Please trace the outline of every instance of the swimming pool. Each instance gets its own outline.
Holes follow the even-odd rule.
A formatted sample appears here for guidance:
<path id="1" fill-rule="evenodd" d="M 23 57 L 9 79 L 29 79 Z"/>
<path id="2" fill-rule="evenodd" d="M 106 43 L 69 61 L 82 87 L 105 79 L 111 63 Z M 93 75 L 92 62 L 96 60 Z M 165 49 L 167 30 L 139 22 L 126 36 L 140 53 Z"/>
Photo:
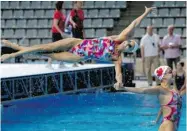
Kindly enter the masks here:
<path id="1" fill-rule="evenodd" d="M 94 94 L 89 94 L 67 95 L 55 95 L 37 98 L 36 99 L 24 100 L 12 102 L 5 104 L 1 111 L 2 115 L 2 131 L 80 131 L 84 130 L 95 131 L 104 131 L 113 130 L 122 131 L 126 130 L 131 131 L 157 131 L 159 126 L 158 124 L 154 126 L 151 121 L 155 120 L 159 108 L 158 101 L 156 96 L 152 96 L 136 94 L 124 93 L 98 93 Z M 180 120 L 179 131 L 184 131 L 186 127 L 186 100 L 184 97 L 183 99 L 182 116 Z"/>

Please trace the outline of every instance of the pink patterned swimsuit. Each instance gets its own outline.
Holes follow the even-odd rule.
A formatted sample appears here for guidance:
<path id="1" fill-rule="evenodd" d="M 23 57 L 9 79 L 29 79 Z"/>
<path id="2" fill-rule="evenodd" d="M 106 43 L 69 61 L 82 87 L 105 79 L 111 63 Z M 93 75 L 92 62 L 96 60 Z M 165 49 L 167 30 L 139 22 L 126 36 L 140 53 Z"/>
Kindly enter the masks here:
<path id="1" fill-rule="evenodd" d="M 84 41 L 80 44 L 76 46 L 69 50 L 69 52 L 70 52 L 76 55 L 83 57 L 84 60 L 93 59 L 99 60 L 102 61 L 112 61 L 112 56 L 119 56 L 117 55 L 119 54 L 115 53 L 115 44 L 117 44 L 118 43 L 114 41 L 109 38 L 99 38 L 95 39 L 88 39 L 82 40 Z"/>
<path id="2" fill-rule="evenodd" d="M 180 118 L 181 110 L 182 103 L 182 99 L 180 95 L 178 95 L 180 94 L 176 92 L 172 90 L 171 89 L 172 97 L 168 104 L 164 105 L 161 106 L 169 107 L 171 111 L 169 115 L 164 117 L 163 120 L 163 121 L 168 120 L 172 121 L 172 123 L 173 121 L 176 129 L 174 130 L 177 130 Z"/>

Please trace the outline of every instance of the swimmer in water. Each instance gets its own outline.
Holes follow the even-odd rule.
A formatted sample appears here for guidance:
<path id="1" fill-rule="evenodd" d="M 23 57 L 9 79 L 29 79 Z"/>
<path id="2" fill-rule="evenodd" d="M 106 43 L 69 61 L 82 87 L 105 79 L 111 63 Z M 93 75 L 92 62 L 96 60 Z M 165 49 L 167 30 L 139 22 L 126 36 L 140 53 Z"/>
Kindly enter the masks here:
<path id="1" fill-rule="evenodd" d="M 116 90 L 121 90 L 136 93 L 142 94 L 157 95 L 160 103 L 161 108 L 161 112 L 163 116 L 163 120 L 159 128 L 159 131 L 175 131 L 177 130 L 180 118 L 182 102 L 182 97 L 181 99 L 182 94 L 181 94 L 177 91 L 175 89 L 171 89 L 171 86 L 170 88 L 173 78 L 173 76 L 171 68 L 167 66 L 159 66 L 154 72 L 155 77 L 157 77 L 161 82 L 161 86 L 158 86 L 150 88 L 138 88 L 120 87 L 121 88 L 116 87 L 115 86 Z"/>
<path id="2" fill-rule="evenodd" d="M 155 7 L 148 8 L 146 6 L 143 14 L 136 19 L 126 28 L 118 35 L 111 36 L 93 39 L 88 39 L 68 38 L 57 41 L 52 43 L 35 45 L 34 46 L 26 47 L 20 46 L 17 44 L 12 43 L 6 40 L 2 40 L 3 43 L 7 46 L 14 49 L 18 50 L 18 52 L 10 54 L 6 54 L 1 56 L 1 61 L 7 60 L 7 59 L 16 57 L 17 56 L 30 53 L 34 53 L 39 55 L 43 55 L 52 58 L 53 60 L 57 60 L 69 62 L 77 62 L 84 61 L 89 59 L 93 59 L 105 61 L 112 61 L 115 63 L 116 79 L 117 83 L 115 83 L 115 86 L 119 86 L 124 84 L 122 83 L 121 62 L 122 64 L 121 54 L 124 52 L 134 52 L 139 48 L 137 43 L 133 40 L 130 40 L 134 32 L 135 28 L 139 26 L 141 22 Z M 62 51 L 66 51 L 67 52 L 62 52 Z"/>

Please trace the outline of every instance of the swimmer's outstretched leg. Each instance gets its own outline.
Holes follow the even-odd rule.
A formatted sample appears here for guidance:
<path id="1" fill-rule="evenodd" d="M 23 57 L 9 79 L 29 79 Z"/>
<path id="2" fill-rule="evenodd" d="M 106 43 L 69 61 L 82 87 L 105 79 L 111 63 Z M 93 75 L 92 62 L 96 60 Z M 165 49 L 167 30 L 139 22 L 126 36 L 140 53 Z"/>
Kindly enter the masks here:
<path id="1" fill-rule="evenodd" d="M 83 60 L 83 58 L 77 55 L 73 54 L 69 52 L 59 52 L 61 53 L 56 53 L 46 54 L 43 56 L 47 56 L 53 59 L 54 60 L 56 60 L 68 62 L 74 62 L 72 63 L 77 62 L 79 62 Z"/>
<path id="2" fill-rule="evenodd" d="M 34 53 L 46 51 L 64 50 L 68 50 L 75 46 L 76 45 L 81 43 L 83 41 L 80 39 L 72 38 L 69 38 L 61 40 L 51 43 L 45 44 L 36 45 L 29 47 L 21 47 L 19 51 L 15 53 L 7 54 L 1 56 L 1 61 L 4 61 L 8 59 L 13 58 L 17 56 L 18 56 L 29 53 Z M 18 49 L 18 46 L 13 46 L 14 44 L 10 42 L 7 42 L 5 43 L 14 49 Z"/>

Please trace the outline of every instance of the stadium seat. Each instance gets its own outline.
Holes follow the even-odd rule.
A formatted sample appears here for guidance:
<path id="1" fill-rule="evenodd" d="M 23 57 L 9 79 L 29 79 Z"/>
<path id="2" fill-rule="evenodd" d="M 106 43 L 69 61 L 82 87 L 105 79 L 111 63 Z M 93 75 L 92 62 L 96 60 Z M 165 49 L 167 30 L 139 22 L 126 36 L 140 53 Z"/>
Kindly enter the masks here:
<path id="1" fill-rule="evenodd" d="M 102 19 L 93 19 L 92 22 L 92 27 L 102 27 Z"/>
<path id="2" fill-rule="evenodd" d="M 43 38 L 41 44 L 44 44 L 51 43 L 52 41 L 51 37 L 49 40 L 49 38 L 45 38 L 44 40 Z"/>
<path id="3" fill-rule="evenodd" d="M 20 1 L 20 7 L 21 9 L 30 8 L 30 1 Z"/>
<path id="4" fill-rule="evenodd" d="M 51 8 L 52 6 L 51 1 L 41 1 L 41 8 Z"/>
<path id="5" fill-rule="evenodd" d="M 134 37 L 143 37 L 141 36 L 145 35 L 145 29 L 138 28 L 135 30 Z"/>
<path id="6" fill-rule="evenodd" d="M 4 9 L 9 8 L 9 1 L 1 1 L 1 8 Z"/>
<path id="7" fill-rule="evenodd" d="M 39 1 L 31 1 L 30 6 L 30 8 L 34 8 L 32 9 L 38 8 L 42 8 L 40 6 L 41 2 Z"/>
<path id="8" fill-rule="evenodd" d="M 30 38 L 31 37 L 32 38 L 37 36 L 37 31 L 34 29 L 27 29 L 26 32 L 26 36 Z"/>
<path id="9" fill-rule="evenodd" d="M 85 9 L 83 10 L 84 14 L 85 19 L 88 15 L 88 13 L 87 9 Z"/>
<path id="10" fill-rule="evenodd" d="M 151 25 L 151 19 L 149 18 L 147 18 L 142 21 L 140 26 L 143 27 L 147 27 L 147 25 Z"/>
<path id="11" fill-rule="evenodd" d="M 162 1 L 155 1 L 153 5 L 155 7 L 162 7 L 164 4 L 164 2 Z"/>
<path id="12" fill-rule="evenodd" d="M 36 45 L 41 43 L 40 40 L 41 39 L 37 39 L 33 38 L 35 39 L 31 39 L 30 38 L 29 43 L 31 46 L 33 45 Z"/>
<path id="13" fill-rule="evenodd" d="M 165 2 L 164 6 L 168 7 L 172 7 L 175 6 L 175 1 L 165 1 Z"/>
<path id="14" fill-rule="evenodd" d="M 29 19 L 27 23 L 27 27 L 37 27 L 38 23 L 37 25 L 37 19 Z"/>
<path id="15" fill-rule="evenodd" d="M 97 18 L 98 16 L 98 9 L 92 9 L 94 10 L 89 10 L 88 16 L 90 17 L 88 18 Z"/>
<path id="16" fill-rule="evenodd" d="M 48 20 L 46 19 L 38 19 L 38 27 L 42 28 L 43 27 L 49 27 L 48 22 Z"/>
<path id="17" fill-rule="evenodd" d="M 95 1 L 95 8 L 105 8 L 105 1 Z"/>
<path id="18" fill-rule="evenodd" d="M 9 40 L 13 43 L 18 43 L 18 39 L 11 39 Z"/>
<path id="19" fill-rule="evenodd" d="M 95 37 L 105 37 L 106 35 L 106 29 L 96 29 L 96 33 Z"/>
<path id="20" fill-rule="evenodd" d="M 183 36 L 186 37 L 186 28 L 183 28 Z"/>
<path id="21" fill-rule="evenodd" d="M 109 9 L 100 9 L 99 13 L 99 17 L 105 18 L 103 17 L 109 17 Z"/>
<path id="22" fill-rule="evenodd" d="M 182 29 L 180 28 L 175 28 L 174 30 L 174 34 L 175 33 L 179 35 L 182 36 Z"/>
<path id="23" fill-rule="evenodd" d="M 103 19 L 103 23 L 102 27 L 111 28 L 112 28 L 114 24 L 113 19 Z"/>
<path id="24" fill-rule="evenodd" d="M 53 20 L 52 19 L 48 19 L 48 27 L 50 27 L 51 29 L 52 25 Z"/>
<path id="25" fill-rule="evenodd" d="M 4 37 L 9 37 L 9 38 L 13 36 L 14 36 L 14 32 L 13 29 L 5 29 L 4 32 Z"/>
<path id="26" fill-rule="evenodd" d="M 110 17 L 117 18 L 121 17 L 120 16 L 120 10 L 118 9 L 110 9 Z"/>
<path id="27" fill-rule="evenodd" d="M 185 7 L 186 5 L 186 1 L 176 1 L 175 7 L 176 6 L 181 7 Z"/>
<path id="28" fill-rule="evenodd" d="M 12 18 L 12 14 L 13 16 L 12 11 L 13 10 L 3 10 L 2 13 L 2 17 L 5 18 Z"/>
<path id="29" fill-rule="evenodd" d="M 16 29 L 15 32 L 15 36 L 19 38 L 21 38 L 25 36 L 25 30 L 23 29 Z"/>
<path id="30" fill-rule="evenodd" d="M 175 17 L 176 16 L 180 16 L 180 8 L 176 8 L 172 9 L 171 7 L 170 12 L 170 16 Z"/>
<path id="31" fill-rule="evenodd" d="M 92 20 L 90 19 L 85 19 L 84 22 L 84 27 L 91 27 L 92 24 Z"/>
<path id="32" fill-rule="evenodd" d="M 116 8 L 126 8 L 126 1 L 116 1 Z"/>
<path id="33" fill-rule="evenodd" d="M 48 37 L 49 32 L 48 29 L 41 29 L 39 30 L 38 31 L 37 36 L 41 38 Z"/>
<path id="34" fill-rule="evenodd" d="M 54 17 L 53 16 L 54 10 L 46 10 L 45 15 L 43 16 L 50 18 Z"/>
<path id="35" fill-rule="evenodd" d="M 26 37 L 25 39 L 22 38 L 18 40 L 18 44 L 21 45 L 25 46 L 29 46 L 29 41 Z"/>
<path id="36" fill-rule="evenodd" d="M 94 8 L 94 1 L 85 1 L 84 6 L 86 8 Z"/>
<path id="37" fill-rule="evenodd" d="M 10 1 L 9 5 L 10 3 L 9 7 L 12 9 L 19 8 L 19 1 Z"/>
<path id="38" fill-rule="evenodd" d="M 15 27 L 16 25 L 16 21 L 11 19 L 9 20 L 7 20 L 6 23 L 6 27 L 11 28 Z"/>
<path id="39" fill-rule="evenodd" d="M 44 10 L 35 10 L 35 15 L 34 16 L 38 18 L 44 17 Z"/>
<path id="40" fill-rule="evenodd" d="M 85 33 L 87 38 L 93 38 L 95 35 L 95 30 L 93 29 L 85 29 Z"/>
<path id="41" fill-rule="evenodd" d="M 167 28 L 168 25 L 173 25 L 174 23 L 174 18 L 164 18 L 164 24 Z"/>
<path id="42" fill-rule="evenodd" d="M 14 18 L 22 18 L 23 16 L 23 10 L 14 10 L 14 16 L 13 14 Z"/>
<path id="43" fill-rule="evenodd" d="M 72 8 L 72 1 L 64 1 L 64 7 L 67 8 Z"/>
<path id="44" fill-rule="evenodd" d="M 159 27 L 163 25 L 162 18 L 157 18 L 153 19 L 152 23 L 153 23 L 155 27 Z"/>
<path id="45" fill-rule="evenodd" d="M 167 8 L 161 8 L 163 9 L 158 9 L 159 15 L 160 16 L 168 16 L 169 12 L 169 9 Z"/>
<path id="46" fill-rule="evenodd" d="M 18 19 L 16 23 L 16 26 L 19 28 L 23 27 L 21 28 L 26 27 L 26 19 L 20 19 L 22 20 Z"/>
<path id="47" fill-rule="evenodd" d="M 181 16 L 185 16 L 186 18 L 186 8 L 182 8 L 181 11 L 180 17 Z"/>
<path id="48" fill-rule="evenodd" d="M 24 13 L 24 18 L 32 18 L 34 15 L 34 10 L 25 10 Z"/>
<path id="49" fill-rule="evenodd" d="M 1 20 L 1 27 L 5 27 L 5 20 Z"/>
<path id="50" fill-rule="evenodd" d="M 160 28 L 158 32 L 159 36 L 162 37 L 166 36 L 167 34 L 167 28 Z"/>
<path id="51" fill-rule="evenodd" d="M 176 18 L 175 21 L 175 26 L 185 26 L 185 18 Z"/>
<path id="52" fill-rule="evenodd" d="M 115 1 L 106 1 L 106 3 L 105 7 L 108 8 L 115 8 Z"/>

